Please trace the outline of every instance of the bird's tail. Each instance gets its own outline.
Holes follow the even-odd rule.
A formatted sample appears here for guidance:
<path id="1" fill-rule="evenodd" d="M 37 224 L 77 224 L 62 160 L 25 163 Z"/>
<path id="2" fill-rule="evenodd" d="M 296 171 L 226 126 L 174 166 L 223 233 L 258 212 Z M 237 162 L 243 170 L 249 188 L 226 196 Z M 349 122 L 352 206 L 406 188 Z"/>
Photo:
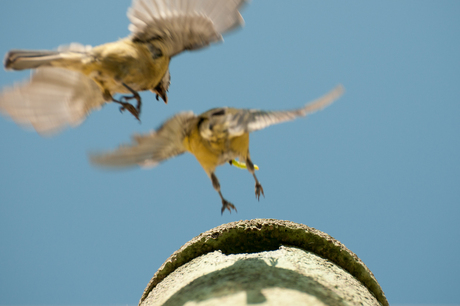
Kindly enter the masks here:
<path id="1" fill-rule="evenodd" d="M 43 66 L 49 66 L 54 61 L 61 60 L 61 52 L 57 51 L 40 51 L 18 50 L 12 50 L 7 53 L 4 61 L 5 69 L 19 70 L 30 69 L 34 69 Z"/>
<path id="2" fill-rule="evenodd" d="M 72 62 L 76 64 L 81 62 L 81 59 L 85 56 L 87 51 L 92 48 L 89 46 L 85 46 L 75 43 L 68 46 L 62 46 L 57 50 L 11 50 L 6 54 L 4 62 L 5 69 L 10 70 L 16 70 L 33 69 L 46 66 L 54 66 L 63 67 L 72 65 Z"/>

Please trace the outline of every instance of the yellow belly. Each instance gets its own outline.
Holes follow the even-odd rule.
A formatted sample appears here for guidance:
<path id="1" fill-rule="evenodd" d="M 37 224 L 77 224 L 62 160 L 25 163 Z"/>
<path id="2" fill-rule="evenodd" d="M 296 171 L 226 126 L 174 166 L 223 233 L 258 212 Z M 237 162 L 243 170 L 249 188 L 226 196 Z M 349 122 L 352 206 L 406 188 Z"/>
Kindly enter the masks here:
<path id="1" fill-rule="evenodd" d="M 200 164 L 208 174 L 214 171 L 216 167 L 233 159 L 237 158 L 246 159 L 249 151 L 249 134 L 247 133 L 231 139 L 225 139 L 215 142 L 209 142 L 203 139 L 200 135 L 198 129 L 194 129 L 188 136 L 184 138 L 184 145 L 189 152 L 194 155 Z"/>

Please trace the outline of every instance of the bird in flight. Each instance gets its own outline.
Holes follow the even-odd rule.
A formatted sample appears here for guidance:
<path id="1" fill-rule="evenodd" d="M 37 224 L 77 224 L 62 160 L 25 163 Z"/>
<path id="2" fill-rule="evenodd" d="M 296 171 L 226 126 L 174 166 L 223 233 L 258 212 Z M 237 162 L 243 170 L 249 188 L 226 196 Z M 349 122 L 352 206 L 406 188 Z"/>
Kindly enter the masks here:
<path id="1" fill-rule="evenodd" d="M 90 159 L 93 164 L 103 167 L 122 168 L 134 166 L 152 167 L 169 158 L 188 152 L 193 154 L 211 180 L 214 188 L 218 193 L 222 202 L 221 212 L 235 210 L 235 206 L 224 198 L 221 192 L 220 184 L 215 174 L 216 167 L 225 163 L 241 165 L 242 161 L 255 179 L 255 195 L 258 200 L 264 191 L 255 174 L 255 168 L 250 157 L 249 148 L 249 134 L 274 124 L 292 120 L 320 110 L 329 105 L 341 96 L 344 90 L 340 85 L 322 97 L 298 109 L 285 111 L 269 111 L 249 109 L 240 109 L 224 107 L 211 109 L 199 115 L 189 112 L 179 113 L 163 123 L 158 129 L 145 135 L 134 135 L 131 145 L 124 145 L 113 151 L 106 153 L 96 153 L 90 154 Z M 236 161 L 238 158 L 241 162 Z"/>
<path id="2" fill-rule="evenodd" d="M 92 110 L 101 108 L 106 102 L 113 102 L 120 105 L 120 111 L 128 110 L 138 121 L 141 110 L 141 98 L 138 91 L 150 90 L 167 103 L 167 93 L 170 83 L 169 65 L 171 58 L 186 50 L 196 50 L 222 40 L 223 34 L 242 25 L 243 19 L 239 11 L 246 0 L 134 0 L 127 13 L 130 22 L 129 29 L 131 33 L 128 37 L 94 47 L 73 43 L 51 51 L 39 50 L 11 50 L 6 55 L 4 65 L 7 70 L 35 69 L 29 81 L 4 89 L 0 96 L 0 112 L 9 116 L 18 123 L 27 127 L 32 127 L 41 134 L 48 135 L 55 133 L 68 125 L 73 126 L 79 125 Z M 114 94 L 128 94 L 115 99 Z M 136 99 L 136 106 L 128 102 Z"/>

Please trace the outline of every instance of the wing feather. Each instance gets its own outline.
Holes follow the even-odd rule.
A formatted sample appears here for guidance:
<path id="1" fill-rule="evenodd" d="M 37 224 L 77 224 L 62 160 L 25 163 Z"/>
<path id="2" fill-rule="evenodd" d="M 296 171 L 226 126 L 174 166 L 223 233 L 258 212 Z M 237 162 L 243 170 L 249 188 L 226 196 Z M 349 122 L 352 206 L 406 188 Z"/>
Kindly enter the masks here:
<path id="1" fill-rule="evenodd" d="M 92 163 L 102 167 L 123 168 L 130 167 L 138 165 L 144 167 L 152 167 L 167 159 L 184 153 L 186 150 L 182 142 L 185 136 L 187 124 L 195 115 L 191 112 L 184 112 L 176 115 L 169 119 L 157 130 L 145 135 L 134 135 L 131 145 L 124 145 L 111 152 L 103 153 L 90 154 L 90 159 Z"/>
<path id="2" fill-rule="evenodd" d="M 213 42 L 221 41 L 223 34 L 243 24 L 243 19 L 239 11 L 240 8 L 247 0 L 200 0 L 186 1 L 178 0 L 174 1 L 154 0 L 134 0 L 132 5 L 128 12 L 128 17 L 131 23 L 129 29 L 132 33 L 134 39 L 145 41 L 156 38 L 160 38 L 168 45 L 168 55 L 171 57 L 185 50 L 192 50 L 202 48 Z"/>
<path id="3" fill-rule="evenodd" d="M 0 112 L 11 117 L 17 123 L 27 128 L 33 128 L 39 133 L 45 136 L 50 136 L 58 132 L 68 126 L 74 127 L 82 123 L 88 114 L 94 109 L 100 108 L 105 102 L 99 88 L 94 81 L 80 73 L 60 68 L 47 68 L 43 67 L 35 70 L 30 80 L 5 89 L 0 95 Z"/>
<path id="4" fill-rule="evenodd" d="M 232 115 L 228 120 L 228 125 L 229 135 L 239 136 L 244 132 L 253 132 L 267 127 L 271 125 L 293 120 L 299 117 L 305 116 L 322 109 L 329 105 L 339 98 L 343 94 L 344 90 L 343 85 L 339 85 L 322 97 L 310 103 L 299 109 L 286 111 L 274 111 L 252 110 L 242 110 Z"/>

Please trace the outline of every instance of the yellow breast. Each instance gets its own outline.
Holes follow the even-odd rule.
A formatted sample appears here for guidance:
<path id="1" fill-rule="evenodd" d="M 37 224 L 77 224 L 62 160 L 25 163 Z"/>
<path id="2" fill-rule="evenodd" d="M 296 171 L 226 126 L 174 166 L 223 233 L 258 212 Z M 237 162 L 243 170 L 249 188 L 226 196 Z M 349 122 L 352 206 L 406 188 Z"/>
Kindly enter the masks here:
<path id="1" fill-rule="evenodd" d="M 202 138 L 199 132 L 198 128 L 194 128 L 189 134 L 189 135 L 185 137 L 183 142 L 186 149 L 192 154 L 193 154 L 200 164 L 208 174 L 214 171 L 216 167 L 232 159 L 237 158 L 246 159 L 248 153 L 249 143 L 249 135 L 247 133 L 237 137 L 229 139 L 220 139 L 217 141 L 210 142 Z"/>

